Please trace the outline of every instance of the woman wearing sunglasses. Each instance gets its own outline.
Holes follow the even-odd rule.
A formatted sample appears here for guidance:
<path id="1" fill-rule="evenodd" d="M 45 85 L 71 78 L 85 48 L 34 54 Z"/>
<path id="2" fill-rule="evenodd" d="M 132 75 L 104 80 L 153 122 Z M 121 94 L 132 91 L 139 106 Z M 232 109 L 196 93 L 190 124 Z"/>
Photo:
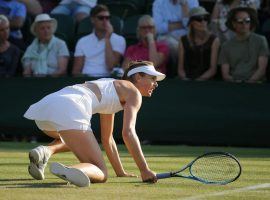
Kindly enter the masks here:
<path id="1" fill-rule="evenodd" d="M 250 7 L 256 9 L 256 2 L 259 0 L 217 0 L 213 9 L 213 10 L 211 18 L 211 28 L 214 33 L 218 36 L 221 42 L 222 43 L 226 41 L 234 36 L 234 33 L 228 29 L 228 28 L 225 23 L 229 12 L 232 9 L 240 6 L 243 7 Z"/>
<path id="2" fill-rule="evenodd" d="M 209 13 L 202 7 L 198 7 L 191 9 L 189 14 L 190 16 L 188 26 L 189 31 L 187 35 L 180 38 L 179 43 L 179 52 L 178 73 L 179 77 L 183 80 L 207 80 L 213 77 L 216 73 L 217 64 L 218 52 L 220 46 L 219 39 L 215 35 L 211 34 L 208 28 L 209 17 Z"/>
<path id="3" fill-rule="evenodd" d="M 222 72 L 222 76 L 225 81 L 234 82 L 238 82 L 259 83 L 266 80 L 266 70 L 268 61 L 269 51 L 268 45 L 265 37 L 254 32 L 258 24 L 257 13 L 255 9 L 244 7 L 239 7 L 233 9 L 229 12 L 227 20 L 226 25 L 229 29 L 235 33 L 235 36 L 223 44 L 221 50 L 219 57 L 219 63 L 221 66 Z"/>

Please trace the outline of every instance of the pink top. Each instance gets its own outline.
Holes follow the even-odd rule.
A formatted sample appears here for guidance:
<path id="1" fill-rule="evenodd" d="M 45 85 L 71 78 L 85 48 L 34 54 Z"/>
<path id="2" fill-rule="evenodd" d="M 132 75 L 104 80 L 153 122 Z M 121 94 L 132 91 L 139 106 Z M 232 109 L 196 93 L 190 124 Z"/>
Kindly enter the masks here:
<path id="1" fill-rule="evenodd" d="M 133 60 L 148 60 L 149 62 L 149 51 L 147 47 L 142 44 L 144 43 L 141 42 L 137 43 L 137 44 L 129 46 L 126 51 L 124 57 Z M 166 43 L 160 41 L 156 41 L 156 45 L 157 51 L 158 52 L 162 53 L 165 57 L 165 59 L 163 63 L 159 66 L 158 65 L 157 70 L 161 72 L 166 74 L 166 65 L 168 60 L 169 50 L 169 49 Z"/>

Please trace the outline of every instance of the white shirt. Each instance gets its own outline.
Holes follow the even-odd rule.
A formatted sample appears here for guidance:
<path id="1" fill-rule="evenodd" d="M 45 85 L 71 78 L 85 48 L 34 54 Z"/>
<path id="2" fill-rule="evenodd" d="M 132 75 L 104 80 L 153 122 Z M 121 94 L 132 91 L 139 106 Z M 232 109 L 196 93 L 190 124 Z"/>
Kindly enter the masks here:
<path id="1" fill-rule="evenodd" d="M 110 71 L 109 71 L 105 61 L 105 39 L 103 39 L 99 40 L 94 33 L 90 34 L 81 38 L 78 42 L 76 46 L 75 53 L 74 57 L 85 56 L 85 60 L 82 72 L 82 74 L 85 74 L 96 77 L 105 77 L 110 76 Z M 114 33 L 111 34 L 110 40 L 112 47 L 113 51 L 115 51 L 123 55 L 125 51 L 126 46 L 126 42 L 124 38 L 124 37 L 121 36 Z"/>
<path id="2" fill-rule="evenodd" d="M 84 5 L 88 6 L 92 8 L 96 5 L 97 1 L 98 0 L 63 0 L 59 3 L 62 4 L 69 4 L 73 2 L 76 2 L 82 5 Z"/>

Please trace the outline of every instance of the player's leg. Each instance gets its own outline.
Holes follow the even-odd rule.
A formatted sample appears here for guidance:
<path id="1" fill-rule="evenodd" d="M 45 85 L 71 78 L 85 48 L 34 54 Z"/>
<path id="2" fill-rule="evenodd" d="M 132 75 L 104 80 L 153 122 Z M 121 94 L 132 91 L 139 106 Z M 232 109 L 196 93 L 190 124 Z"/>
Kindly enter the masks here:
<path id="1" fill-rule="evenodd" d="M 31 176 L 35 179 L 39 180 L 43 180 L 45 178 L 44 171 L 48 161 L 51 155 L 56 153 L 68 151 L 70 150 L 67 147 L 60 139 L 59 133 L 55 131 L 50 122 L 44 122 L 36 121 L 37 126 L 47 135 L 50 137 L 54 138 L 54 141 L 52 142 L 47 146 L 45 146 L 41 145 L 31 150 L 30 149 L 29 156 L 30 162 L 28 167 L 28 171 Z M 44 129 L 48 129 L 49 130 L 44 130 Z"/>
<path id="2" fill-rule="evenodd" d="M 64 131 L 60 131 L 59 133 L 64 142 L 75 155 L 79 159 L 80 163 L 69 167 L 61 166 L 61 164 L 52 164 L 51 168 L 51 172 L 56 175 L 64 179 L 74 172 L 70 170 L 70 174 L 68 169 L 76 169 L 82 172 L 94 183 L 99 182 L 105 182 L 107 179 L 107 169 L 103 158 L 102 153 L 94 135 L 91 131 L 69 130 Z M 74 183 L 75 180 L 67 180 Z M 77 186 L 82 186 L 83 184 L 79 185 Z M 80 177 L 84 178 L 83 176 Z"/>

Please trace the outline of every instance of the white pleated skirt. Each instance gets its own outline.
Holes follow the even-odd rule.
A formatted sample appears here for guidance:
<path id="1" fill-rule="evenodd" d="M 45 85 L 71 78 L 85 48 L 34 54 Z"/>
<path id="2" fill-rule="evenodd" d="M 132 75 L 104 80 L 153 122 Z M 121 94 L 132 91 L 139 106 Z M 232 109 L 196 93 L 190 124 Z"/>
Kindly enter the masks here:
<path id="1" fill-rule="evenodd" d="M 96 96 L 91 90 L 79 85 L 75 85 L 66 87 L 54 93 L 50 94 L 46 96 L 38 102 L 30 106 L 24 115 L 24 117 L 31 120 L 35 120 L 36 123 L 40 130 L 54 131 L 71 130 L 75 130 L 92 131 L 91 127 L 92 109 L 93 103 L 98 103 Z"/>

